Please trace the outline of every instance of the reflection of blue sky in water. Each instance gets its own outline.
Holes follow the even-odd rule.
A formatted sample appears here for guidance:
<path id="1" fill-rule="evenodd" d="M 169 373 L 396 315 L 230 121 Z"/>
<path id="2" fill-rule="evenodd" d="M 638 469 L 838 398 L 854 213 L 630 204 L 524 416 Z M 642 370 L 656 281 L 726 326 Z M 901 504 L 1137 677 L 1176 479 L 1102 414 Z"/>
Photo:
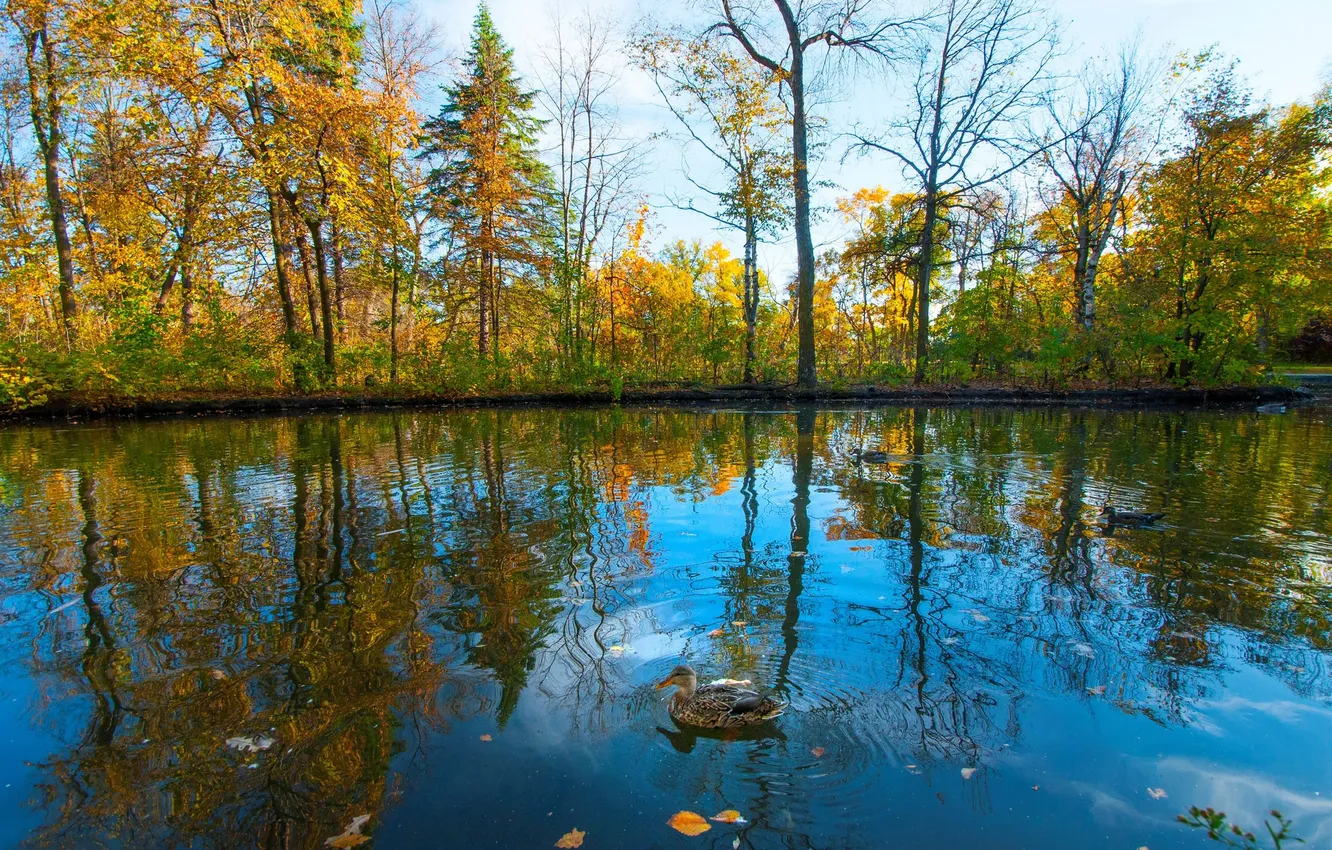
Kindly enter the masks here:
<path id="1" fill-rule="evenodd" d="M 1251 829 L 1275 806 L 1315 845 L 1332 837 L 1329 649 L 1328 428 L 1318 410 L 1284 417 L 893 409 L 810 413 L 521 411 L 183 422 L 0 431 L 0 615 L 5 618 L 0 720 L 19 733 L 0 745 L 0 841 L 57 844 L 229 843 L 236 833 L 313 848 L 366 812 L 377 846 L 548 846 L 575 825 L 600 846 L 685 846 L 663 823 L 674 811 L 739 809 L 751 824 L 716 828 L 695 842 L 722 849 L 739 832 L 752 847 L 876 847 L 903 836 L 945 847 L 1190 847 L 1199 839 L 1172 822 L 1190 804 L 1221 807 Z M 734 741 L 677 730 L 653 684 L 685 658 L 703 678 L 748 677 L 792 701 L 778 724 Z M 1160 530 L 1102 533 L 1093 517 L 1105 499 L 1169 512 Z M 274 751 L 242 759 L 221 745 L 228 736 L 272 734 Z M 858 467 L 848 456 L 881 446 L 893 463 Z"/>

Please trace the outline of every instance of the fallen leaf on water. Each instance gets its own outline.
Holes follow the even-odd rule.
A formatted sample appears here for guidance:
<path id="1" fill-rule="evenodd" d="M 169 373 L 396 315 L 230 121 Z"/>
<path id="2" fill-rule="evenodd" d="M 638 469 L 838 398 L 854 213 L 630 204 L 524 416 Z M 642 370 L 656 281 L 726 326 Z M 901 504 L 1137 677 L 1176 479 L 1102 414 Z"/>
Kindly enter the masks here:
<path id="1" fill-rule="evenodd" d="M 965 767 L 961 769 L 961 775 L 964 780 L 968 780 L 977 772 L 977 768 L 973 767 Z"/>
<path id="2" fill-rule="evenodd" d="M 346 848 L 353 848 L 369 841 L 370 837 L 361 834 L 361 829 L 370 819 L 370 815 L 361 815 L 353 818 L 351 823 L 342 834 L 326 839 L 325 845 L 340 850 L 346 850 Z"/>
<path id="3" fill-rule="evenodd" d="M 1164 789 L 1156 788 L 1148 788 L 1147 792 L 1152 799 L 1156 800 L 1165 799 L 1168 795 Z"/>
<path id="4" fill-rule="evenodd" d="M 911 770 L 916 769 L 917 765 L 913 764 L 909 764 L 905 766 L 906 769 Z"/>
<path id="5" fill-rule="evenodd" d="M 493 741 L 493 737 L 489 734 L 482 734 L 479 739 L 483 742 L 489 742 Z"/>
<path id="6" fill-rule="evenodd" d="M 711 829 L 710 824 L 701 815 L 688 811 L 679 811 L 668 820 L 667 824 L 680 833 L 690 836 L 696 836 Z"/>
<path id="7" fill-rule="evenodd" d="M 708 633 L 707 637 L 712 637 L 714 638 L 723 636 L 725 634 L 723 628 L 718 628 Z"/>
<path id="8" fill-rule="evenodd" d="M 1095 695 L 1104 695 L 1107 686 L 1101 685 L 1099 686 L 1089 687 L 1086 689 L 1090 694 Z"/>
<path id="9" fill-rule="evenodd" d="M 747 823 L 746 819 L 736 810 L 725 810 L 710 818 L 711 821 L 731 824 L 738 823 Z"/>
<path id="10" fill-rule="evenodd" d="M 854 552 L 858 552 L 873 551 L 871 546 L 851 546 L 850 551 Z"/>
<path id="11" fill-rule="evenodd" d="M 815 747 L 810 750 L 812 755 L 816 758 L 821 758 L 826 752 L 825 748 L 821 747 Z"/>
<path id="12" fill-rule="evenodd" d="M 558 848 L 578 848 L 582 846 L 586 832 L 575 828 L 563 836 L 554 846 Z"/>
<path id="13" fill-rule="evenodd" d="M 632 652 L 632 647 L 625 645 L 616 644 L 609 647 L 608 650 L 610 653 L 618 655 L 630 652 Z"/>
<path id="14" fill-rule="evenodd" d="M 274 739 L 259 736 L 251 738 L 247 737 L 234 737 L 226 739 L 226 743 L 228 747 L 252 753 L 266 750 L 275 743 Z"/>
<path id="15" fill-rule="evenodd" d="M 732 621 L 731 625 L 735 627 L 743 627 L 747 625 L 747 621 L 738 620 L 736 621 Z"/>

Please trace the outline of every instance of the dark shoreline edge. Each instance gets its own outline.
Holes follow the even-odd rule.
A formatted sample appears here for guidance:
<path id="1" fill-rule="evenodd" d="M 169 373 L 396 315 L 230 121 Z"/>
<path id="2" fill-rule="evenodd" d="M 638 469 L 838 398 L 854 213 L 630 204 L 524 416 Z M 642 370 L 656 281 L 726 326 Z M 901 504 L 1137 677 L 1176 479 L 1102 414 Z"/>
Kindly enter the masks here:
<path id="1" fill-rule="evenodd" d="M 872 386 L 809 391 L 777 386 L 732 386 L 688 389 L 626 390 L 618 400 L 620 406 L 637 407 L 660 405 L 837 405 L 842 404 L 896 406 L 1055 406 L 1116 409 L 1168 409 L 1233 408 L 1265 404 L 1300 404 L 1315 398 L 1306 390 L 1275 386 L 1192 389 L 1147 388 L 1139 389 L 1042 390 L 1018 388 L 884 388 Z M 299 396 L 224 397 L 94 403 L 60 400 L 26 410 L 0 413 L 0 423 L 70 419 L 145 418 L 390 409 L 455 409 L 530 406 L 593 407 L 618 403 L 609 391 L 517 393 L 467 396 L 418 394 L 407 396 L 352 394 Z"/>

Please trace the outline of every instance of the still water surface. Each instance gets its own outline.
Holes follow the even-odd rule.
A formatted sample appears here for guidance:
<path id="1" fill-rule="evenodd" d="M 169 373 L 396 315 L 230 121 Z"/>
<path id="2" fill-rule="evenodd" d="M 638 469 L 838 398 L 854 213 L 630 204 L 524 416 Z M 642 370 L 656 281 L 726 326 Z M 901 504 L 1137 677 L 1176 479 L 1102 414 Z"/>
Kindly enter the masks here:
<path id="1" fill-rule="evenodd" d="M 1249 828 L 1279 807 L 1313 847 L 1332 847 L 1332 432 L 1327 409 L 1284 415 L 925 409 L 754 411 L 628 410 L 421 412 L 4 428 L 0 440 L 0 847 L 322 847 L 362 815 L 366 848 L 547 848 L 576 827 L 588 848 L 860 848 L 1203 848 L 1209 843 L 1173 820 L 1191 805 L 1221 807 Z M 683 659 L 709 678 L 747 678 L 792 702 L 776 724 L 730 739 L 677 729 L 653 684 Z M 1168 512 L 1157 530 L 1102 530 L 1094 516 L 1104 502 Z M 689 839 L 665 824 L 680 809 L 709 816 L 728 808 L 748 819 Z M 856 449 L 889 451 L 888 465 L 856 465 Z"/>

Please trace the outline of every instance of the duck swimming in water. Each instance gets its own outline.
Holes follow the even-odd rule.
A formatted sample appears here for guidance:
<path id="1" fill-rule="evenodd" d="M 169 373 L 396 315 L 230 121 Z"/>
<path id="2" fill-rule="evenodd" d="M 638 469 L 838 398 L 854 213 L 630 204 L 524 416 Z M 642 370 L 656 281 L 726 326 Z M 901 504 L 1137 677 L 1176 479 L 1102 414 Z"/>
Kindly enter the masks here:
<path id="1" fill-rule="evenodd" d="M 1100 515 L 1108 525 L 1129 527 L 1150 525 L 1165 517 L 1165 513 L 1155 513 L 1127 510 L 1119 510 L 1111 505 L 1107 505 L 1102 508 Z"/>
<path id="2" fill-rule="evenodd" d="M 873 450 L 869 451 L 858 451 L 852 453 L 852 458 L 855 463 L 882 464 L 887 463 L 891 459 L 889 455 L 882 451 Z"/>
<path id="3" fill-rule="evenodd" d="M 669 713 L 678 724 L 706 728 L 733 728 L 758 724 L 779 716 L 788 705 L 775 698 L 733 684 L 711 684 L 698 686 L 695 671 L 687 665 L 680 665 L 673 669 L 670 675 L 655 686 L 659 690 L 673 685 L 679 688 L 669 702 Z"/>

